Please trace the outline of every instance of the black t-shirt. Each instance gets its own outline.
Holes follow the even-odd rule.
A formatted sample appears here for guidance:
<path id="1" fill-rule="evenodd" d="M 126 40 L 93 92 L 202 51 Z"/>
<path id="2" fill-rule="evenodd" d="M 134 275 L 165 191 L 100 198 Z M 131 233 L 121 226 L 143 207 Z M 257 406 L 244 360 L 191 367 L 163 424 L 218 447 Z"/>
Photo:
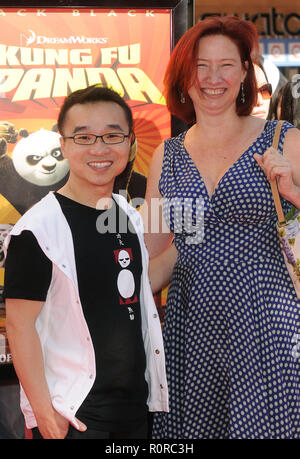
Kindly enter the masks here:
<path id="1" fill-rule="evenodd" d="M 132 227 L 126 232 L 121 232 L 128 228 L 128 217 L 116 203 L 109 211 L 103 211 L 85 206 L 56 193 L 59 203 L 71 229 L 74 246 L 79 292 L 84 314 L 89 328 L 96 355 L 96 380 L 91 390 L 76 415 L 81 420 L 90 428 L 106 431 L 124 431 L 136 428 L 144 419 L 147 413 L 146 402 L 148 390 L 144 375 L 146 362 L 141 329 L 141 318 L 139 298 L 142 268 L 141 251 L 137 235 L 132 231 Z M 40 248 L 33 234 L 24 230 L 21 235 L 12 237 L 8 251 L 5 268 L 5 297 L 44 301 L 51 281 L 52 271 L 52 264 Z M 100 233 L 101 227 L 112 225 L 111 232 Z"/>

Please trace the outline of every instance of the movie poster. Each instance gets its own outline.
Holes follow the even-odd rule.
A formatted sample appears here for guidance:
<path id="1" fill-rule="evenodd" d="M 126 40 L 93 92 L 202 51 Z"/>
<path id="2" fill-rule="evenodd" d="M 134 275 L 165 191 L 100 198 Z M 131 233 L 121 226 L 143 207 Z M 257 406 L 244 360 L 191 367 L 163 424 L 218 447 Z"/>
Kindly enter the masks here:
<path id="1" fill-rule="evenodd" d="M 3 290 L 4 276 L 4 261 L 2 242 L 11 227 L 27 209 L 51 190 L 58 190 L 68 178 L 68 165 L 61 154 L 56 123 L 58 113 L 65 96 L 75 90 L 98 83 L 111 87 L 120 93 L 132 108 L 135 120 L 134 126 L 138 147 L 134 170 L 142 176 L 146 177 L 153 150 L 171 134 L 171 122 L 163 95 L 163 77 L 171 49 L 171 11 L 167 9 L 89 9 L 5 8 L 0 10 L 0 246 L 0 296 Z M 11 359 L 5 332 L 5 309 L 0 297 L 0 364 L 10 363 Z"/>

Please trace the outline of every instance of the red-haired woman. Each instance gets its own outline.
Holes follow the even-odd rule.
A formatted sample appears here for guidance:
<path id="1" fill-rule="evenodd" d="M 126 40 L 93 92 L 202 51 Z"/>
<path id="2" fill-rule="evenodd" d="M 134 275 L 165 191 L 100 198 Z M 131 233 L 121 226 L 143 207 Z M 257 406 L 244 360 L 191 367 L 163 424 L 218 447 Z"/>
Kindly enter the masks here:
<path id="1" fill-rule="evenodd" d="M 153 438 L 299 438 L 300 412 L 299 384 L 300 370 L 299 338 L 300 334 L 299 305 L 284 263 L 275 227 L 276 214 L 268 180 L 277 176 L 284 209 L 289 210 L 292 202 L 300 209 L 300 132 L 286 122 L 283 128 L 278 152 L 270 149 L 277 121 L 268 121 L 250 115 L 257 98 L 257 89 L 253 66 L 258 47 L 257 32 L 252 23 L 233 17 L 212 17 L 201 21 L 185 33 L 174 50 L 165 77 L 165 96 L 171 113 L 191 124 L 187 131 L 164 142 L 154 154 L 149 173 L 146 196 L 153 232 L 146 234 L 146 242 L 152 258 L 175 239 L 178 257 L 169 290 L 164 327 L 168 381 L 170 393 L 170 413 L 155 415 Z M 163 214 L 171 232 L 159 231 L 154 222 L 155 198 L 164 197 Z"/>

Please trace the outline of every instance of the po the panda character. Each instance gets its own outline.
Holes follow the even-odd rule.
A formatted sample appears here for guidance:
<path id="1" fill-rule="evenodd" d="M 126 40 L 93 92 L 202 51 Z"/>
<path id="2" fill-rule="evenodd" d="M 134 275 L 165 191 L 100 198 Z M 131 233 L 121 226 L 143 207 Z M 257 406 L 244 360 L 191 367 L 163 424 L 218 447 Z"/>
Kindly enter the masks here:
<path id="1" fill-rule="evenodd" d="M 0 163 L 0 192 L 22 216 L 26 210 L 43 197 L 51 190 L 55 191 L 63 186 L 66 182 L 68 177 L 69 171 L 68 161 L 62 156 L 59 140 L 60 136 L 57 132 L 42 129 L 29 135 L 18 142 L 12 153 L 11 161 L 6 160 L 5 167 L 1 167 L 1 160 Z"/>

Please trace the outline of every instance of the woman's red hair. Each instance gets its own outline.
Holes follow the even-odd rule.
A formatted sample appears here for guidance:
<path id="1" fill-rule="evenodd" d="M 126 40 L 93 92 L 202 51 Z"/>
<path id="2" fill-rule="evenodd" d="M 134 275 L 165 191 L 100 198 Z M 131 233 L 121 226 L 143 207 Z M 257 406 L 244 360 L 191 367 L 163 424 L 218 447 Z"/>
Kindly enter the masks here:
<path id="1" fill-rule="evenodd" d="M 244 87 L 245 101 L 243 104 L 239 95 L 236 101 L 236 109 L 239 116 L 250 114 L 257 100 L 257 87 L 253 64 L 258 58 L 258 51 L 259 47 L 258 34 L 255 25 L 248 21 L 242 20 L 234 16 L 220 17 L 212 16 L 200 21 L 187 31 L 181 38 L 175 47 L 172 54 L 165 74 L 164 81 L 165 89 L 164 93 L 169 111 L 174 115 L 188 123 L 195 121 L 195 113 L 193 104 L 188 95 L 188 90 L 196 79 L 196 63 L 199 40 L 203 37 L 209 35 L 224 35 L 233 41 L 236 45 L 239 51 L 242 64 L 247 71 L 246 77 L 244 81 Z M 181 94 L 183 94 L 185 99 L 185 103 L 181 103 Z"/>

